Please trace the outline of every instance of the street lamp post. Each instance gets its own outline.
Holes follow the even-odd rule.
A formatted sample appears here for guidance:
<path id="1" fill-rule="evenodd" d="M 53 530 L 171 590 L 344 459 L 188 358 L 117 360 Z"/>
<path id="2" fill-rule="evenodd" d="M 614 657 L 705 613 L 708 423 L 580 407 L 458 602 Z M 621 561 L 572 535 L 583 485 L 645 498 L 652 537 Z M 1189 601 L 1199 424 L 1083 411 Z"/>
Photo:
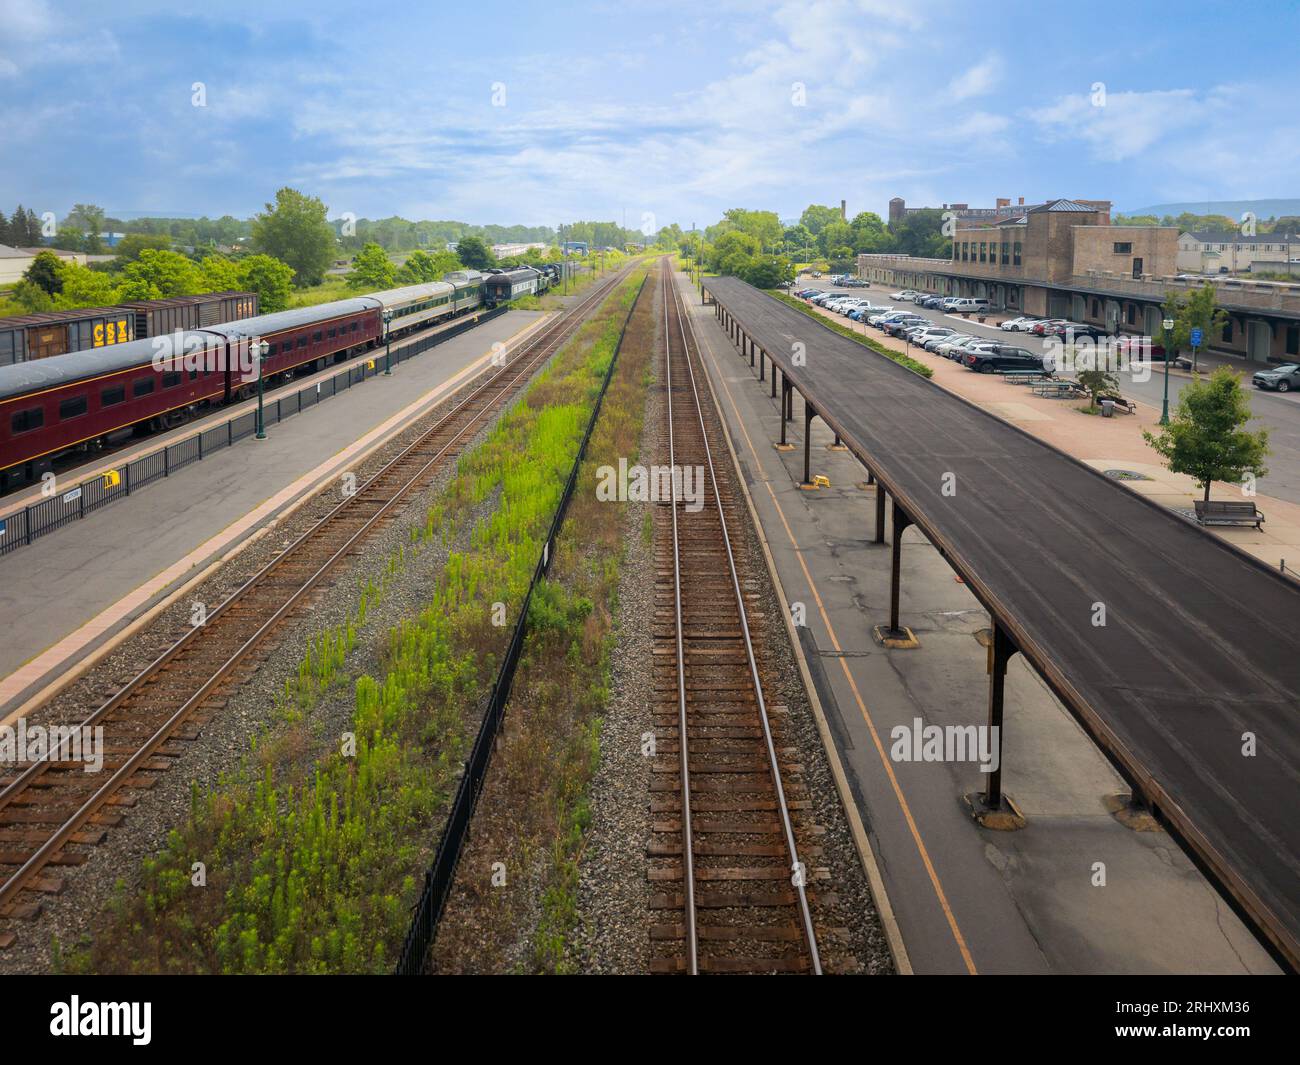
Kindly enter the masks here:
<path id="1" fill-rule="evenodd" d="M 1169 368 L 1172 340 L 1172 331 L 1176 322 L 1171 318 L 1166 318 L 1162 320 L 1164 347 L 1164 378 L 1162 412 L 1159 422 L 1160 425 L 1165 426 L 1169 424 Z"/>
<path id="2" fill-rule="evenodd" d="M 253 342 L 250 346 L 251 351 L 256 354 L 258 365 L 258 400 L 256 416 L 256 426 L 255 439 L 261 440 L 266 439 L 264 420 L 264 376 L 263 369 L 264 357 L 269 351 L 269 342 L 262 340 Z"/>
<path id="3" fill-rule="evenodd" d="M 391 376 L 391 355 L 390 332 L 390 323 L 393 316 L 393 310 L 390 308 L 385 308 L 382 312 L 382 318 L 384 326 L 385 356 L 385 368 L 383 372 L 385 376 Z"/>

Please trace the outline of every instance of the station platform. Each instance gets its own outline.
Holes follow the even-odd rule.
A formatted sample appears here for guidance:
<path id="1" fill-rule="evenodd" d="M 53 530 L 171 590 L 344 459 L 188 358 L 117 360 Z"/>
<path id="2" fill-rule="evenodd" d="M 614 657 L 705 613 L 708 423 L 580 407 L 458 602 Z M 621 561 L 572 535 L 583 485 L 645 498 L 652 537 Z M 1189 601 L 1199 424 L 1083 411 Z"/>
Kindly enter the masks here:
<path id="1" fill-rule="evenodd" d="M 894 730 L 983 724 L 987 707 L 988 614 L 915 526 L 903 533 L 902 569 L 907 621 L 920 644 L 913 650 L 885 649 L 871 635 L 889 616 L 891 539 L 875 544 L 875 488 L 850 452 L 833 449 L 834 435 L 820 419 L 812 422 L 812 472 L 830 483 L 814 490 L 802 489 L 804 420 L 800 409 L 786 428 L 794 449 L 778 451 L 779 404 L 684 278 L 678 275 L 704 358 L 786 600 L 806 613 L 803 652 L 876 858 L 915 973 L 1274 973 L 1279 967 L 1168 834 L 1156 827 L 1125 819 L 1115 800 L 1129 788 L 1033 669 L 1016 655 L 1007 669 L 1002 785 L 1025 820 L 1022 828 L 1002 831 L 977 824 L 964 797 L 982 789 L 984 778 L 975 762 L 899 760 Z"/>
<path id="2" fill-rule="evenodd" d="M 378 375 L 314 408 L 267 428 L 265 441 L 249 437 L 0 559 L 0 616 L 6 619 L 0 650 L 0 724 L 18 717 L 30 701 L 59 684 L 90 654 L 116 641 L 251 537 L 357 462 L 484 369 L 502 344 L 513 348 L 550 317 L 539 312 L 511 310 L 395 366 L 392 377 Z M 157 449 L 165 438 L 154 436 L 140 446 Z M 194 433 L 195 423 L 177 432 Z"/>

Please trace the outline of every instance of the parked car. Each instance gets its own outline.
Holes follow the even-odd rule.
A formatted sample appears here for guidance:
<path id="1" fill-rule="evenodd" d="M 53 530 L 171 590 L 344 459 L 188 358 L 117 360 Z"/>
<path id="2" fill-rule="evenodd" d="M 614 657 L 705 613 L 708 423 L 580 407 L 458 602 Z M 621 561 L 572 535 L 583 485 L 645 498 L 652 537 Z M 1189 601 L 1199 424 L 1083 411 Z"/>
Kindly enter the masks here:
<path id="1" fill-rule="evenodd" d="M 1300 389 L 1300 364 L 1294 363 L 1289 363 L 1256 372 L 1252 378 L 1252 384 L 1257 388 L 1285 393 L 1295 389 Z"/>
<path id="2" fill-rule="evenodd" d="M 868 323 L 879 328 L 883 328 L 886 324 L 904 317 L 917 317 L 912 312 L 904 311 L 891 311 L 868 317 Z"/>
<path id="3" fill-rule="evenodd" d="M 1035 335 L 1040 336 L 1044 336 L 1051 335 L 1050 330 L 1057 325 L 1064 324 L 1066 320 L 1058 318 L 1040 320 L 1030 327 L 1029 331 Z"/>
<path id="4" fill-rule="evenodd" d="M 930 324 L 917 330 L 910 338 L 911 342 L 923 347 L 930 341 L 949 338 L 955 335 L 955 330 L 945 327 L 940 327 Z"/>
<path id="5" fill-rule="evenodd" d="M 980 373 L 1037 372 L 1047 374 L 1042 357 L 1026 349 L 1003 345 L 993 345 L 989 350 L 971 351 L 965 354 L 963 361 L 968 368 Z"/>
<path id="6" fill-rule="evenodd" d="M 924 326 L 929 324 L 927 320 L 918 316 L 908 316 L 884 323 L 883 330 L 888 335 L 901 337 L 907 330 L 915 326 Z"/>
<path id="7" fill-rule="evenodd" d="M 1026 316 L 1020 316 L 1000 323 L 1000 329 L 1013 332 L 1028 332 L 1038 319 Z"/>
<path id="8" fill-rule="evenodd" d="M 993 342 L 986 338 L 973 336 L 965 336 L 958 340 L 939 346 L 936 352 L 955 361 L 961 361 L 968 350 L 977 347 L 991 347 Z"/>
<path id="9" fill-rule="evenodd" d="M 854 320 L 865 322 L 872 316 L 886 314 L 894 312 L 892 306 L 881 306 L 864 303 L 850 312 L 849 317 Z"/>
<path id="10" fill-rule="evenodd" d="M 837 298 L 840 294 L 827 290 L 811 298 L 811 302 L 820 306 L 832 299 Z"/>
<path id="11" fill-rule="evenodd" d="M 1086 338 L 1094 340 L 1100 339 L 1109 335 L 1101 328 L 1081 323 L 1066 321 L 1057 321 L 1044 328 L 1043 336 L 1056 336 L 1073 339 L 1081 339 Z"/>
<path id="12" fill-rule="evenodd" d="M 986 298 L 954 297 L 946 300 L 942 309 L 949 313 L 975 313 L 980 314 L 989 312 L 989 302 Z"/>
<path id="13" fill-rule="evenodd" d="M 938 354 L 940 346 L 949 343 L 954 343 L 960 340 L 975 339 L 967 334 L 952 333 L 946 336 L 936 336 L 924 342 L 922 346 L 928 351 Z"/>
<path id="14" fill-rule="evenodd" d="M 890 294 L 889 298 L 898 301 L 909 301 L 913 299 L 917 293 L 913 290 L 905 290 Z"/>

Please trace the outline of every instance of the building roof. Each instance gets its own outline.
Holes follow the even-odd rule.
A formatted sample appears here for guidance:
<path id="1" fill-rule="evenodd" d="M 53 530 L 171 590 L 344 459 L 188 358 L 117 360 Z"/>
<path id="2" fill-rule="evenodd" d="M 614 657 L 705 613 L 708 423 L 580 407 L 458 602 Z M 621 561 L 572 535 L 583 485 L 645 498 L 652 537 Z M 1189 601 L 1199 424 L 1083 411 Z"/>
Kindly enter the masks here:
<path id="1" fill-rule="evenodd" d="M 1097 213 L 1102 209 L 1098 207 L 1085 205 L 1076 201 L 1065 199 L 1057 199 L 1029 209 L 1028 213 L 1048 212 L 1057 213 Z"/>
<path id="2" fill-rule="evenodd" d="M 0 244 L 0 258 L 27 258 L 32 257 L 26 252 L 21 250 L 4 244 Z"/>
<path id="3" fill-rule="evenodd" d="M 1179 237 L 1190 237 L 1201 243 L 1213 243 L 1260 244 L 1294 242 L 1300 243 L 1300 237 L 1292 233 L 1258 233 L 1254 235 L 1245 235 L 1236 230 L 1230 231 L 1183 231 Z"/>

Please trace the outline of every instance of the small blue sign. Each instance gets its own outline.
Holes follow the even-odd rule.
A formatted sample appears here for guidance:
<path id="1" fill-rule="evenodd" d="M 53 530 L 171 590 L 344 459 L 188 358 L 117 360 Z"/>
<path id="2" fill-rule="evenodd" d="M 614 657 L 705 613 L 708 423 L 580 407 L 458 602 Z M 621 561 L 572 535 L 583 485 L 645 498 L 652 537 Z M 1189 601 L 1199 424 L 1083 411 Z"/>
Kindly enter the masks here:
<path id="1" fill-rule="evenodd" d="M 1197 347 L 1201 346 L 1203 336 L 1203 332 L 1201 328 L 1197 327 L 1191 330 L 1190 337 L 1190 342 L 1193 347 Z"/>

